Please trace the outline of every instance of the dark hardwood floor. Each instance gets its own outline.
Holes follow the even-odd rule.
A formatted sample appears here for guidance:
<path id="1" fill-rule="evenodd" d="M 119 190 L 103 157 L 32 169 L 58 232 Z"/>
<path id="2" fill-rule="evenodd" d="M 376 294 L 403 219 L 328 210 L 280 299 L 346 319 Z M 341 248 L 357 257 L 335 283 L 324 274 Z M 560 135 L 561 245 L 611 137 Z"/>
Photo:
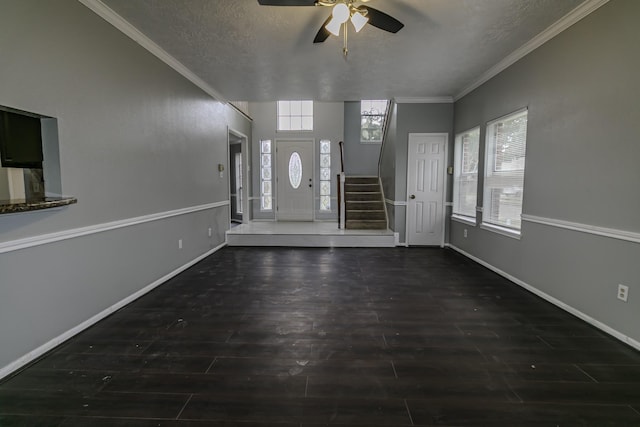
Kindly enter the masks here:
<path id="1" fill-rule="evenodd" d="M 62 345 L 28 368 L 0 384 L 0 426 L 285 426 L 358 425 L 362 426 L 461 425 L 494 426 L 640 426 L 640 353 L 450 250 L 413 248 L 359 249 L 225 248 Z"/>

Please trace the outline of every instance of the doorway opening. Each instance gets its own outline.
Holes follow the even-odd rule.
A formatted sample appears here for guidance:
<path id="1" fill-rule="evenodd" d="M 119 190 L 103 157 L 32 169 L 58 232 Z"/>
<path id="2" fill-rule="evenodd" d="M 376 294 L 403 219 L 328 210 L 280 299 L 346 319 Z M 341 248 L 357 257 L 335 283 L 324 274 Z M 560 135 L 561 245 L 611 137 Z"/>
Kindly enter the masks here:
<path id="1" fill-rule="evenodd" d="M 228 130 L 229 156 L 228 162 L 229 184 L 230 226 L 231 227 L 244 222 L 248 222 L 248 203 L 246 182 L 248 182 L 247 171 L 247 137 L 239 132 L 230 129 Z"/>

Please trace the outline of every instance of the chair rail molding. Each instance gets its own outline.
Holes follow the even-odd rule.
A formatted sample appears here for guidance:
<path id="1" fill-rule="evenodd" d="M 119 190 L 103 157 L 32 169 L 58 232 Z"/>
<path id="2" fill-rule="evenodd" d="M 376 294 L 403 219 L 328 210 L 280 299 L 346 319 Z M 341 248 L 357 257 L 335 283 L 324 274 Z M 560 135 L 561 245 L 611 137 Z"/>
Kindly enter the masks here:
<path id="1" fill-rule="evenodd" d="M 591 225 L 568 221 L 525 214 L 523 213 L 521 217 L 523 221 L 545 225 L 595 235 L 621 240 L 637 243 L 640 243 L 640 233 L 629 231 Z"/>
<path id="2" fill-rule="evenodd" d="M 56 232 L 14 240 L 0 243 L 0 254 L 27 248 L 79 237 L 131 226 L 178 216 L 229 205 L 229 200 L 223 201 L 157 213 L 110 222 Z"/>

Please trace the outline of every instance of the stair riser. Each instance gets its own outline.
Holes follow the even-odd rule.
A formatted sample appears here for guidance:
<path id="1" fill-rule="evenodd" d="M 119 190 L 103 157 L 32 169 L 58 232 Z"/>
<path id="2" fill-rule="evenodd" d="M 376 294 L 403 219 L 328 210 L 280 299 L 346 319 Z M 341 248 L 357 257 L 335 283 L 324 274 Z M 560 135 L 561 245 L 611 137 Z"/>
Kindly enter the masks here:
<path id="1" fill-rule="evenodd" d="M 386 229 L 387 225 L 386 221 L 354 221 L 348 220 L 346 223 L 346 228 L 349 229 Z"/>
<path id="2" fill-rule="evenodd" d="M 384 205 L 381 201 L 371 202 L 350 202 L 346 201 L 346 209 L 349 210 L 384 210 Z"/>
<path id="3" fill-rule="evenodd" d="M 377 177 L 346 177 L 345 182 L 346 185 L 351 184 L 374 184 L 378 185 L 379 181 Z"/>
<path id="4" fill-rule="evenodd" d="M 345 192 L 379 192 L 380 189 L 378 184 L 374 184 L 345 184 Z"/>
<path id="5" fill-rule="evenodd" d="M 367 192 L 359 193 L 345 193 L 345 202 L 354 201 L 378 201 L 382 200 L 381 193 L 379 192 Z"/>
<path id="6" fill-rule="evenodd" d="M 380 220 L 384 221 L 386 219 L 384 211 L 346 211 L 346 221 L 355 220 Z"/>

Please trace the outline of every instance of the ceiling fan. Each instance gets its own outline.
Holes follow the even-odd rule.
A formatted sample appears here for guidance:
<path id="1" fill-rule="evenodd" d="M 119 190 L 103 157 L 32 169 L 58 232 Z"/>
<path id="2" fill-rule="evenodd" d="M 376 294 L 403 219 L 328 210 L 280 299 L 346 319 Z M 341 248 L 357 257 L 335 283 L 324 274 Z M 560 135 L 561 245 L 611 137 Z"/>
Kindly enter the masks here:
<path id="1" fill-rule="evenodd" d="M 272 6 L 322 6 L 333 7 L 332 13 L 323 24 L 317 33 L 313 41 L 315 43 L 322 43 L 332 34 L 339 36 L 341 28 L 344 26 L 344 41 L 343 54 L 346 56 L 348 52 L 347 45 L 347 24 L 350 20 L 356 32 L 359 32 L 367 23 L 373 26 L 388 32 L 396 33 L 405 26 L 404 24 L 387 14 L 371 7 L 363 5 L 355 5 L 358 3 L 368 2 L 370 0 L 258 0 L 259 5 Z"/>

